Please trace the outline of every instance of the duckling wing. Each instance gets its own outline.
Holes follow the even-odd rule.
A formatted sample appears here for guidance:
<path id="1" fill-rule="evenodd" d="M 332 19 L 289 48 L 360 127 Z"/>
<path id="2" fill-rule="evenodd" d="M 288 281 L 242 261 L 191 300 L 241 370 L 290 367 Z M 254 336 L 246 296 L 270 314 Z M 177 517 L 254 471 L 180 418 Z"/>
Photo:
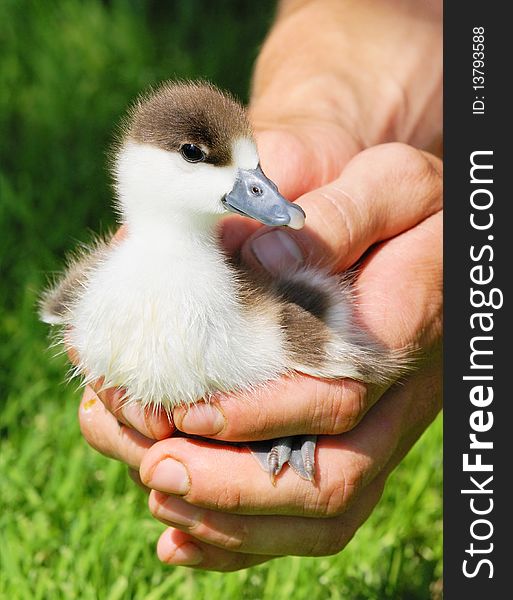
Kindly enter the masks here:
<path id="1" fill-rule="evenodd" d="M 332 276 L 320 270 L 307 268 L 283 276 L 273 283 L 274 294 L 282 301 L 281 318 L 286 340 L 286 348 L 292 369 L 320 378 L 342 378 L 347 377 L 366 382 L 383 383 L 393 381 L 407 369 L 411 361 L 409 350 L 390 350 L 374 339 L 357 319 L 357 297 L 354 284 L 354 273 L 338 276 Z"/>
<path id="2" fill-rule="evenodd" d="M 355 270 L 341 275 L 332 275 L 322 269 L 307 267 L 284 273 L 275 278 L 267 274 L 257 273 L 245 267 L 237 256 L 233 264 L 240 282 L 241 302 L 251 310 L 256 310 L 260 307 L 272 305 L 272 310 L 267 310 L 274 319 L 278 319 L 283 333 L 283 341 L 287 362 L 287 368 L 320 378 L 349 378 L 370 383 L 385 383 L 393 381 L 410 368 L 412 361 L 410 349 L 391 350 L 373 338 L 358 319 L 358 298 L 355 289 Z"/>
<path id="3" fill-rule="evenodd" d="M 42 295 L 39 302 L 39 316 L 42 321 L 51 325 L 65 325 L 69 323 L 72 308 L 81 294 L 87 282 L 92 271 L 102 262 L 112 249 L 112 235 L 107 238 L 98 237 L 88 246 L 83 246 L 68 257 L 66 270 Z"/>

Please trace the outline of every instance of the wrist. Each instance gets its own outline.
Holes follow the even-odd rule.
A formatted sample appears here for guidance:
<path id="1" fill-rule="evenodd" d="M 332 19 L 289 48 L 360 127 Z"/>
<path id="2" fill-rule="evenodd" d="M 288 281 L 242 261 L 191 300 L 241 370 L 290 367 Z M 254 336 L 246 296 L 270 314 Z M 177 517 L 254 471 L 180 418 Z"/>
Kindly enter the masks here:
<path id="1" fill-rule="evenodd" d="M 439 100 L 441 85 L 441 27 L 439 18 L 425 3 L 373 0 L 287 0 L 281 3 L 276 23 L 265 42 L 255 68 L 252 92 L 251 113 L 257 129 L 278 125 L 284 127 L 313 122 L 329 124 L 346 132 L 346 137 L 355 150 L 388 141 L 401 141 L 426 147 L 438 133 L 441 126 L 441 104 Z"/>

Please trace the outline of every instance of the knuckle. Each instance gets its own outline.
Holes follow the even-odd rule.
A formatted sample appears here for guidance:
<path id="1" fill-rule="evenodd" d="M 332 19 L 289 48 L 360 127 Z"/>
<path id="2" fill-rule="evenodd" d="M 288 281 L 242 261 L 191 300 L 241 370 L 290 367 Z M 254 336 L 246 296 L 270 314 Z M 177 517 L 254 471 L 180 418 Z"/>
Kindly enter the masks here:
<path id="1" fill-rule="evenodd" d="M 223 439 L 231 439 L 240 440 L 242 436 L 258 437 L 263 433 L 272 432 L 277 426 L 276 420 L 276 415 L 273 410 L 274 402 L 273 404 L 272 388 L 258 388 L 250 395 L 244 397 L 244 401 L 229 402 L 229 405 L 222 405 L 222 410 L 227 417 L 225 426 L 222 431 Z M 242 437 L 242 439 L 248 439 L 248 437 Z"/>
<path id="2" fill-rule="evenodd" d="M 139 467 L 139 474 L 144 485 L 150 485 L 152 475 L 157 464 L 167 457 L 171 455 L 170 449 L 167 443 L 168 439 L 163 441 L 156 442 L 151 445 L 144 454 Z"/>
<path id="3" fill-rule="evenodd" d="M 361 160 L 367 163 L 371 158 L 380 172 L 376 175 L 381 178 L 383 174 L 395 173 L 397 178 L 402 180 L 407 179 L 409 182 L 426 185 L 435 185 L 438 189 L 441 185 L 442 174 L 441 167 L 441 162 L 437 158 L 410 145 L 400 142 L 387 143 L 361 152 Z"/>
<path id="4" fill-rule="evenodd" d="M 329 526 L 323 526 L 317 527 L 314 535 L 307 545 L 303 554 L 306 556 L 326 556 L 335 554 L 339 552 L 341 548 L 340 541 L 340 535 L 337 528 L 330 523 Z"/>
<path id="5" fill-rule="evenodd" d="M 130 466 L 128 468 L 128 474 L 130 478 L 134 483 L 136 485 L 146 493 L 149 494 L 149 490 L 142 482 L 139 475 L 138 470 Z"/>
<path id="6" fill-rule="evenodd" d="M 363 476 L 360 469 L 354 465 L 350 465 L 324 492 L 319 495 L 316 511 L 318 515 L 326 518 L 337 517 L 344 513 L 353 502 L 359 494 L 362 488 Z"/>
<path id="7" fill-rule="evenodd" d="M 255 558 L 253 555 L 237 554 L 233 555 L 228 553 L 226 555 L 216 556 L 215 566 L 209 568 L 219 572 L 230 573 L 253 566 L 255 563 Z"/>
<path id="8" fill-rule="evenodd" d="M 345 509 L 344 485 L 338 484 L 339 485 L 334 485 L 324 493 L 320 495 L 317 508 L 317 513 L 322 517 L 334 517 L 340 515 Z"/>
<path id="9" fill-rule="evenodd" d="M 340 533 L 336 527 L 332 525 L 329 529 L 325 541 L 324 547 L 324 551 L 323 555 L 327 556 L 336 554 L 340 552 L 344 545 L 341 540 L 342 535 L 341 537 Z"/>
<path id="10" fill-rule="evenodd" d="M 316 216 L 322 224 L 327 234 L 325 239 L 332 239 L 337 241 L 336 255 L 346 255 L 353 244 L 354 233 L 353 228 L 353 219 L 350 218 L 349 213 L 358 210 L 357 205 L 353 200 L 350 194 L 332 184 L 322 188 L 316 193 L 318 197 L 323 202 L 317 202 L 314 206 L 310 208 L 310 212 L 316 212 Z M 326 256 L 320 257 L 314 256 L 313 258 L 326 260 Z"/>
<path id="11" fill-rule="evenodd" d="M 249 432 L 253 435 L 258 435 L 264 432 L 271 431 L 276 425 L 276 419 L 266 410 L 257 410 L 253 416 L 253 419 L 249 422 L 248 426 Z M 269 406 L 270 402 L 262 405 L 265 406 Z"/>
<path id="12" fill-rule="evenodd" d="M 121 423 L 118 423 L 118 435 L 112 436 L 107 453 L 106 453 L 109 457 L 125 463 L 133 468 L 137 468 L 140 463 L 140 459 L 136 459 L 137 454 L 134 450 L 133 445 L 133 439 L 131 430 Z"/>
<path id="13" fill-rule="evenodd" d="M 425 189 L 432 190 L 436 193 L 439 192 L 441 185 L 441 172 L 435 168 L 434 161 L 428 158 L 427 154 L 420 150 L 411 146 L 404 144 L 394 144 L 390 159 L 396 165 L 400 165 L 400 170 L 399 175 L 402 179 L 406 179 L 413 184 L 424 186 Z"/>
<path id="14" fill-rule="evenodd" d="M 220 531 L 215 523 L 210 523 L 210 519 L 207 515 L 203 521 L 193 528 L 196 533 L 200 527 L 205 535 L 212 539 L 215 544 L 222 547 L 227 550 L 237 552 L 244 548 L 247 544 L 249 536 L 249 529 L 245 518 L 241 518 L 235 517 L 233 523 L 231 523 L 227 531 Z"/>
<path id="15" fill-rule="evenodd" d="M 341 382 L 329 385 L 326 393 L 322 400 L 317 401 L 323 405 L 323 420 L 327 430 L 320 433 L 333 434 L 338 434 L 343 433 L 352 429 L 359 423 L 364 413 L 367 399 L 367 387 L 361 383 L 350 380 L 342 380 Z"/>
<path id="16" fill-rule="evenodd" d="M 219 492 L 213 502 L 213 509 L 224 512 L 236 513 L 240 511 L 242 503 L 241 491 L 235 485 L 229 488 L 227 487 Z M 194 502 L 193 498 L 192 502 Z"/>

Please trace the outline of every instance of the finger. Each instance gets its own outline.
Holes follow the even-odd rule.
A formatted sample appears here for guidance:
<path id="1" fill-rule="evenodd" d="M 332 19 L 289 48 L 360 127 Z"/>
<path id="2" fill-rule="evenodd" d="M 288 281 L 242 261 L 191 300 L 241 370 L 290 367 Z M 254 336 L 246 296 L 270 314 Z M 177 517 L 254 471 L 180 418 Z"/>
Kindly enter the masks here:
<path id="1" fill-rule="evenodd" d="M 204 570 L 212 570 L 226 572 L 234 571 L 256 565 L 274 557 L 256 556 L 227 551 L 199 541 L 188 534 L 175 528 L 167 528 L 161 536 L 157 545 L 157 553 L 160 560 L 165 563 L 176 566 L 189 566 Z"/>
<path id="2" fill-rule="evenodd" d="M 121 225 L 114 234 L 112 238 L 112 241 L 120 241 L 124 240 L 127 236 L 128 234 L 128 230 L 127 225 Z"/>
<path id="3" fill-rule="evenodd" d="M 357 291 L 359 299 L 357 309 L 359 318 L 373 335 L 389 347 L 415 346 L 422 349 L 424 354 L 435 344 L 439 344 L 442 333 L 443 283 L 442 247 L 443 239 L 443 213 L 439 211 L 410 230 L 378 246 L 365 260 L 357 280 Z"/>
<path id="4" fill-rule="evenodd" d="M 170 436 L 175 429 L 172 421 L 164 410 L 145 407 L 138 403 L 131 402 L 127 402 L 125 396 L 125 391 L 121 388 L 103 388 L 103 380 L 101 379 L 92 384 L 92 386 L 98 396 L 105 406 L 115 417 L 120 422 L 136 430 L 146 437 L 154 440 L 163 439 Z"/>
<path id="5" fill-rule="evenodd" d="M 69 340 L 69 333 L 70 333 L 69 329 L 64 332 L 64 346 L 69 360 L 72 365 L 76 367 L 80 364 L 80 358 L 77 351 L 75 349 L 71 344 Z"/>
<path id="6" fill-rule="evenodd" d="M 180 407 L 174 410 L 173 419 L 177 428 L 187 433 L 231 441 L 245 441 L 266 439 L 303 434 L 337 434 L 353 429 L 384 391 L 381 386 L 364 384 L 350 379 L 322 380 L 305 375 L 298 374 L 291 377 L 283 377 L 251 391 L 229 395 L 225 394 L 207 403 L 200 403 L 187 407 Z"/>
<path id="7" fill-rule="evenodd" d="M 233 255 L 237 253 L 248 237 L 261 227 L 261 224 L 253 219 L 237 215 L 230 216 L 223 218 L 220 224 L 220 234 L 222 246 L 229 254 Z"/>
<path id="8" fill-rule="evenodd" d="M 298 201 L 307 214 L 306 226 L 301 230 L 295 231 L 261 228 L 243 245 L 242 254 L 247 263 L 275 272 L 307 263 L 324 266 L 336 271 L 344 270 L 355 263 L 369 247 L 380 241 L 388 239 L 416 225 L 440 209 L 442 200 L 441 187 L 441 163 L 435 157 L 403 144 L 394 143 L 382 145 L 363 151 L 349 162 L 337 180 L 321 188 L 302 196 Z"/>
<path id="9" fill-rule="evenodd" d="M 439 410 L 441 383 L 439 361 L 435 361 L 418 378 L 409 382 L 400 390 L 398 401 L 410 407 L 401 414 L 403 425 L 401 439 L 394 452 L 373 481 L 364 489 L 352 507 L 339 517 L 327 519 L 309 519 L 293 517 L 281 517 L 241 516 L 221 513 L 197 507 L 177 497 L 172 497 L 153 491 L 149 498 L 150 509 L 155 517 L 194 536 L 187 538 L 196 544 L 200 541 L 220 547 L 224 552 L 210 554 L 210 561 L 214 556 L 220 564 L 228 558 L 225 552 L 276 555 L 282 554 L 319 555 L 331 554 L 340 550 L 347 544 L 353 534 L 366 519 L 379 499 L 385 481 L 389 474 L 415 442 Z M 199 568 L 203 568 L 205 562 L 198 562 Z M 392 396 L 397 392 L 390 390 Z M 410 410 L 414 404 L 416 410 Z M 209 561 L 211 567 L 216 567 Z"/>
<path id="10" fill-rule="evenodd" d="M 443 355 L 441 351 L 436 353 L 429 364 L 425 365 L 419 377 L 412 381 L 408 381 L 401 389 L 401 393 L 409 399 L 409 409 L 404 410 L 401 427 L 402 431 L 401 438 L 385 469 L 389 472 L 395 468 L 439 413 L 442 408 L 443 379 L 442 377 Z"/>
<path id="11" fill-rule="evenodd" d="M 381 496 L 384 478 L 380 477 L 371 483 L 361 495 L 358 502 L 341 516 L 327 519 L 315 519 L 303 517 L 278 516 L 234 515 L 196 507 L 179 498 L 152 491 L 149 497 L 149 507 L 153 516 L 163 522 L 192 535 L 195 539 L 232 552 L 270 556 L 292 555 L 309 556 L 324 556 L 336 553 L 346 546 L 356 531 L 368 517 Z"/>
<path id="12" fill-rule="evenodd" d="M 442 215 L 440 211 L 404 233 L 381 244 L 366 258 L 357 280 L 358 301 L 357 309 L 359 319 L 374 336 L 389 347 L 419 347 L 425 352 L 441 336 L 442 294 Z M 246 440 L 306 433 L 339 433 L 353 428 L 381 394 L 382 390 L 343 380 L 339 382 L 324 382 L 301 376 L 296 379 L 283 379 L 255 393 L 220 397 L 209 404 L 174 410 L 174 417 L 177 427 L 185 432 L 228 440 Z"/>
<path id="13" fill-rule="evenodd" d="M 139 474 L 138 470 L 129 467 L 128 470 L 129 477 L 131 478 L 133 482 L 147 494 L 149 494 L 151 490 L 144 485 L 141 480 Z"/>
<path id="14" fill-rule="evenodd" d="M 317 448 L 315 485 L 298 477 L 291 469 L 287 468 L 280 475 L 276 486 L 272 487 L 269 477 L 245 448 L 209 444 L 207 441 L 175 438 L 158 442 L 146 453 L 140 468 L 141 481 L 147 486 L 165 493 L 180 496 L 190 503 L 203 508 L 238 514 L 283 514 L 299 516 L 333 517 L 341 514 L 349 508 L 362 489 L 369 483 L 389 460 L 401 436 L 404 410 L 410 410 L 409 399 L 403 398 L 403 391 L 399 388 L 393 396 L 385 395 L 369 412 L 357 428 L 341 436 L 320 436 Z"/>
<path id="15" fill-rule="evenodd" d="M 277 184 L 282 195 L 291 200 L 334 179 L 345 164 L 360 148 L 355 146 L 354 140 L 343 131 L 332 124 L 319 123 L 313 124 L 309 122 L 307 126 L 295 124 L 288 126 L 283 124 L 279 129 L 269 129 L 256 122 L 256 138 L 261 165 L 265 173 Z M 223 219 L 220 230 L 223 247 L 231 254 L 237 252 L 250 235 L 262 228 L 261 224 L 250 218 L 238 216 L 231 216 Z M 323 152 L 318 151 L 318 139 L 323 139 Z"/>
<path id="16" fill-rule="evenodd" d="M 138 469 L 146 450 L 150 448 L 154 442 L 137 432 L 121 424 L 104 406 L 92 388 L 88 386 L 85 391 L 79 409 L 79 422 L 82 433 L 87 441 L 95 450 L 108 457 L 122 461 L 134 469 Z"/>
<path id="17" fill-rule="evenodd" d="M 314 123 L 310 120 L 301 124 L 301 119 L 287 123 L 282 122 L 278 129 L 275 122 L 269 128 L 269 121 L 258 121 L 258 116 L 253 113 L 256 129 L 256 138 L 261 165 L 264 171 L 277 185 L 281 193 L 290 200 L 295 200 L 303 194 L 326 184 L 336 178 L 350 158 L 362 149 L 345 130 L 335 124 L 318 121 Z M 319 149 L 319 140 L 322 140 L 322 150 Z"/>

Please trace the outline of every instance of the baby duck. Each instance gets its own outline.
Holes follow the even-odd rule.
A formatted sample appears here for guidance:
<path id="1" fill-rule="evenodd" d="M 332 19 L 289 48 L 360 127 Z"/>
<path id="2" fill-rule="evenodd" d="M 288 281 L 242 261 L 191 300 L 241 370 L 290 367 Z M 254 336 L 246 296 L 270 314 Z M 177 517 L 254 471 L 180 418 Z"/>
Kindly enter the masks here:
<path id="1" fill-rule="evenodd" d="M 355 300 L 350 278 L 333 276 L 308 266 L 271 278 L 252 272 L 222 251 L 217 224 L 228 212 L 243 215 L 270 226 L 302 228 L 306 219 L 302 209 L 281 196 L 275 184 L 264 175 L 245 109 L 233 98 L 205 82 L 167 82 L 140 99 L 130 109 L 112 162 L 116 193 L 115 206 L 128 233 L 123 238 L 99 242 L 71 261 L 63 277 L 42 295 L 40 318 L 50 325 L 59 325 L 59 339 L 75 349 L 80 361 L 73 372 L 87 383 L 103 378 L 103 387 L 122 387 L 126 392 L 126 401 L 171 411 L 174 407 L 210 399 L 215 393 L 247 390 L 296 371 L 322 378 L 351 378 L 369 383 L 394 380 L 403 365 L 402 354 L 380 347 L 355 321 Z M 300 476 L 313 481 L 315 435 L 271 441 L 266 445 L 256 444 L 252 448 L 273 480 L 287 461 Z"/>

